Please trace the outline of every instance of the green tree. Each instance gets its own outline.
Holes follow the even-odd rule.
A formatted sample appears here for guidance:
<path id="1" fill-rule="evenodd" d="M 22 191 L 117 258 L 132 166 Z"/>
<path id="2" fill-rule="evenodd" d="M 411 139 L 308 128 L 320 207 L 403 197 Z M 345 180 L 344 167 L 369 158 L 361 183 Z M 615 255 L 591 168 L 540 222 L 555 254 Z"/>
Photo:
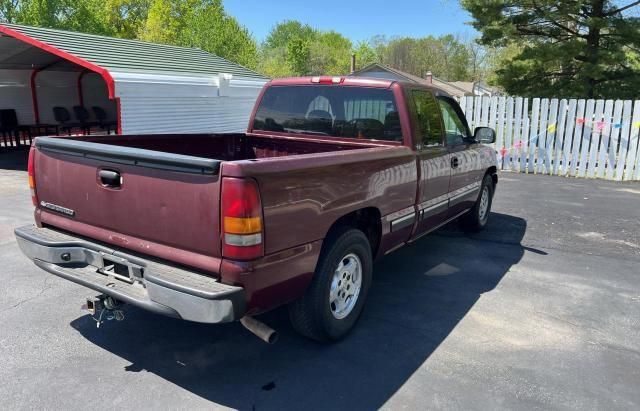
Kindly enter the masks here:
<path id="1" fill-rule="evenodd" d="M 318 33 L 317 31 L 307 24 L 303 24 L 298 21 L 292 20 L 286 20 L 277 24 L 272 28 L 262 46 L 267 49 L 286 48 L 291 41 L 296 38 L 310 41 L 316 37 Z"/>
<path id="2" fill-rule="evenodd" d="M 469 48 L 458 39 L 452 35 L 446 35 L 436 39 L 436 55 L 441 56 L 443 67 L 443 78 L 454 81 L 459 80 L 472 80 L 473 78 L 471 71 L 474 63 Z"/>
<path id="3" fill-rule="evenodd" d="M 285 60 L 292 69 L 294 75 L 304 75 L 308 74 L 310 70 L 309 67 L 311 40 L 303 37 L 295 36 L 290 39 L 285 48 Z"/>
<path id="4" fill-rule="evenodd" d="M 110 30 L 110 35 L 117 37 L 131 39 L 136 39 L 146 21 L 151 3 L 151 0 L 103 0 L 100 12 L 100 17 L 104 23 Z"/>
<path id="5" fill-rule="evenodd" d="M 500 86 L 500 84 L 497 72 L 504 67 L 505 67 L 517 56 L 522 52 L 523 47 L 514 43 L 512 43 L 507 46 L 499 47 L 488 47 L 484 48 L 484 55 L 482 65 L 480 69 L 481 71 L 480 79 L 484 79 L 489 85 L 496 86 Z"/>
<path id="6" fill-rule="evenodd" d="M 149 9 L 148 15 L 139 35 L 141 39 L 153 42 L 199 48 L 228 59 L 250 68 L 256 68 L 258 52 L 256 43 L 246 28 L 242 27 L 236 20 L 225 12 L 221 0 L 153 0 Z"/>
<path id="7" fill-rule="evenodd" d="M 0 21 L 43 27 L 56 28 L 126 38 L 136 38 L 141 26 L 146 19 L 151 0 L 82 0 L 78 1 L 66 0 L 0 0 Z"/>
<path id="8" fill-rule="evenodd" d="M 515 44 L 521 50 L 496 70 L 496 81 L 509 93 L 530 96 L 569 96 L 593 98 L 636 98 L 640 84 L 640 71 L 629 56 L 640 51 L 640 20 L 629 13 L 640 5 L 640 1 L 622 1 L 599 0 L 580 1 L 570 0 L 504 1 L 462 0 L 462 5 L 472 14 L 474 27 L 482 33 L 481 43 L 492 47 L 507 47 Z"/>
<path id="9" fill-rule="evenodd" d="M 464 81 L 472 79 L 472 54 L 466 45 L 454 35 L 445 35 L 440 37 L 429 36 L 422 38 L 399 37 L 389 40 L 383 37 L 374 38 L 372 42 L 379 58 L 382 63 L 417 76 L 423 77 L 429 70 L 436 76 L 449 81 Z"/>
<path id="10" fill-rule="evenodd" d="M 379 58 L 374 47 L 368 42 L 361 41 L 357 45 L 352 51 L 356 56 L 356 69 L 360 69 L 379 61 Z"/>
<path id="11" fill-rule="evenodd" d="M 273 77 L 280 77 L 298 75 L 305 75 L 310 73 L 310 63 L 312 42 L 313 44 L 321 34 L 310 26 L 293 20 L 288 20 L 277 24 L 272 28 L 262 45 L 262 56 L 268 59 L 262 62 L 259 69 L 268 76 Z"/>
<path id="12" fill-rule="evenodd" d="M 247 29 L 239 24 L 237 20 L 225 12 L 221 0 L 198 1 L 195 7 L 191 6 L 187 14 L 186 23 L 179 36 L 179 44 L 190 47 L 197 47 L 228 59 L 245 66 L 253 69 L 257 67 L 258 51 L 257 44 Z"/>
<path id="13" fill-rule="evenodd" d="M 15 23 L 18 13 L 18 8 L 21 0 L 0 0 L 0 22 Z"/>
<path id="14" fill-rule="evenodd" d="M 224 11 L 221 0 L 0 0 L 0 20 L 27 25 L 55 28 L 124 38 L 145 40 L 160 43 L 200 48 L 251 68 L 256 68 L 258 52 L 256 42 L 248 31 Z"/>
<path id="15" fill-rule="evenodd" d="M 151 42 L 168 44 L 172 44 L 179 41 L 179 35 L 186 25 L 186 18 L 185 14 L 188 13 L 188 6 L 186 3 L 191 1 L 180 0 L 175 2 L 170 0 L 152 0 L 145 23 L 141 28 L 139 35 L 140 39 Z"/>
<path id="16" fill-rule="evenodd" d="M 286 54 L 286 49 L 283 47 L 279 47 L 274 49 L 268 49 L 262 48 L 260 52 L 260 56 L 258 64 L 257 71 L 273 78 L 280 78 L 294 75 L 294 70 L 288 62 Z"/>
<path id="17" fill-rule="evenodd" d="M 351 41 L 335 31 L 330 31 L 326 32 L 321 32 L 310 45 L 309 50 L 309 65 L 307 74 L 316 75 L 341 75 L 348 74 L 350 69 L 350 64 L 352 44 Z"/>
<path id="18" fill-rule="evenodd" d="M 352 49 L 351 41 L 339 33 L 332 31 L 320 31 L 298 21 L 288 20 L 275 25 L 270 32 L 262 45 L 261 56 L 261 62 L 258 70 L 271 77 L 279 77 L 309 75 L 343 75 L 349 72 Z"/>
<path id="19" fill-rule="evenodd" d="M 55 28 L 99 34 L 111 34 L 107 24 L 101 19 L 100 12 L 103 4 L 97 0 L 85 0 L 77 2 L 72 0 L 15 0 L 3 2 L 1 9 L 7 8 L 9 16 L 3 16 L 6 21 L 34 26 Z"/>

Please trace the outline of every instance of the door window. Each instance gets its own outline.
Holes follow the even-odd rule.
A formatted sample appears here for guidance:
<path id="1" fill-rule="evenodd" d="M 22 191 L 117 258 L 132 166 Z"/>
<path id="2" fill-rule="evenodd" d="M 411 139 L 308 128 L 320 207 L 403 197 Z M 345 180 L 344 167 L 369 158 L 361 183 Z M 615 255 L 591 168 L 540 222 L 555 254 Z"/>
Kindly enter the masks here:
<path id="1" fill-rule="evenodd" d="M 429 147 L 442 146 L 442 127 L 437 104 L 431 93 L 420 90 L 413 90 L 412 95 L 416 110 L 417 130 L 419 136 L 420 136 L 423 147 Z"/>
<path id="2" fill-rule="evenodd" d="M 454 107 L 451 102 L 445 99 L 438 99 L 441 111 L 445 129 L 446 140 L 448 146 L 453 146 L 463 144 L 469 135 L 464 121 L 460 116 L 458 112 Z"/>

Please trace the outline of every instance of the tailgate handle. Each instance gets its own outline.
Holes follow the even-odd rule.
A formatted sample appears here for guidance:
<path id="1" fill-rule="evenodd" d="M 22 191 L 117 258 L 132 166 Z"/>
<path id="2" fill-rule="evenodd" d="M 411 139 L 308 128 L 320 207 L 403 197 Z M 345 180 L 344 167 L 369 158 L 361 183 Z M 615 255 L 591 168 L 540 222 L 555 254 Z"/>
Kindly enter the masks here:
<path id="1" fill-rule="evenodd" d="M 100 170 L 99 175 L 100 181 L 103 186 L 111 188 L 121 188 L 121 177 L 119 172 L 111 170 Z"/>

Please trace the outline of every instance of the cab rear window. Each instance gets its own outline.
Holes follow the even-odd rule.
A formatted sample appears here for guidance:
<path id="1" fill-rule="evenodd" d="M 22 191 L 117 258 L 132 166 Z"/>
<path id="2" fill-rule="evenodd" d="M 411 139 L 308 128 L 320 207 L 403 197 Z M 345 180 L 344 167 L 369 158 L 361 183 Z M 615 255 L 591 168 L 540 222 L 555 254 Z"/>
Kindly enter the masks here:
<path id="1" fill-rule="evenodd" d="M 339 87 L 328 85 L 297 85 L 295 86 L 273 86 L 267 89 L 256 112 L 253 125 L 254 130 L 288 133 L 316 135 L 402 142 L 402 133 L 395 99 L 391 90 L 383 89 L 345 86 Z"/>

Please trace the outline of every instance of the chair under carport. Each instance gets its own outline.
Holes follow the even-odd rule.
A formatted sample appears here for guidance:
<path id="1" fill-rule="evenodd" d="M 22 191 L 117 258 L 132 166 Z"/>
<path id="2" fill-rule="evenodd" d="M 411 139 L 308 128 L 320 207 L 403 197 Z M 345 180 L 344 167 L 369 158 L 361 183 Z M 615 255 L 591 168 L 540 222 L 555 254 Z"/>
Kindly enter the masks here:
<path id="1" fill-rule="evenodd" d="M 204 50 L 46 28 L 25 26 L 0 22 L 0 109 L 14 109 L 20 125 L 33 125 L 34 136 L 46 131 L 42 126 L 57 125 L 60 134 L 68 137 L 69 130 L 62 131 L 62 125 L 55 119 L 53 107 L 61 107 L 68 111 L 71 118 L 66 122 L 80 125 L 71 129 L 71 134 L 93 133 L 145 134 L 206 133 L 241 132 L 245 130 L 255 100 L 268 79 L 262 75 Z"/>
<path id="2" fill-rule="evenodd" d="M 106 134 L 116 130 L 117 109 L 115 100 L 109 98 L 108 88 L 102 76 L 74 62 L 48 51 L 46 47 L 28 43 L 10 33 L 5 33 L 0 30 L 0 150 L 29 145 L 34 137 L 41 135 L 62 134 L 68 135 L 95 134 Z M 65 120 L 61 122 L 59 114 L 63 110 L 69 115 Z M 101 111 L 96 114 L 95 106 Z"/>

